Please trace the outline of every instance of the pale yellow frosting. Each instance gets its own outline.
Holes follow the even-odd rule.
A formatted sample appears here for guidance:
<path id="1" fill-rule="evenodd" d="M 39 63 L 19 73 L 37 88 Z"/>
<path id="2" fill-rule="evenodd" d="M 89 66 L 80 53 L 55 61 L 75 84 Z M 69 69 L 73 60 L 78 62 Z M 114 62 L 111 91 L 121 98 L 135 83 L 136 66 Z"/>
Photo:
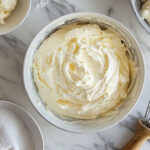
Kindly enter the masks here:
<path id="1" fill-rule="evenodd" d="M 91 119 L 105 114 L 119 105 L 123 99 L 127 98 L 127 89 L 129 82 L 129 78 L 131 69 L 132 69 L 130 64 L 131 60 L 126 56 L 128 49 L 122 41 L 120 36 L 113 29 L 101 30 L 98 25 L 94 24 L 82 25 L 70 24 L 72 25 L 67 25 L 57 31 L 48 37 L 41 45 L 38 49 L 35 54 L 33 65 L 33 74 L 34 80 L 38 90 L 40 96 L 43 101 L 47 106 L 47 108 L 57 113 L 58 114 L 75 118 L 87 119 Z"/>
<path id="2" fill-rule="evenodd" d="M 17 0 L 0 0 L 0 24 L 5 24 L 4 20 L 9 17 L 12 12 L 15 8 L 17 3 Z"/>

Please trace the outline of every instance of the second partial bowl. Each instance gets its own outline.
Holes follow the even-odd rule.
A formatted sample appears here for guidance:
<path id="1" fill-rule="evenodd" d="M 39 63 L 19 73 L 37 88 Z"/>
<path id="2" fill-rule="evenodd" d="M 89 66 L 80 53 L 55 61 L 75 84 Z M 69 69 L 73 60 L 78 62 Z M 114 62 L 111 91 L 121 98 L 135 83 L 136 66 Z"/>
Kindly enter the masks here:
<path id="1" fill-rule="evenodd" d="M 17 28 L 23 23 L 29 12 L 31 4 L 31 0 L 17 0 L 17 4 L 11 15 L 5 20 L 5 24 L 0 24 L 0 35 L 3 35 L 11 32 Z"/>
<path id="2" fill-rule="evenodd" d="M 131 0 L 131 4 L 134 12 L 138 20 L 144 29 L 150 34 L 150 26 L 142 17 L 140 13 L 141 8 L 142 6 L 142 2 L 141 1 L 143 0 Z"/>

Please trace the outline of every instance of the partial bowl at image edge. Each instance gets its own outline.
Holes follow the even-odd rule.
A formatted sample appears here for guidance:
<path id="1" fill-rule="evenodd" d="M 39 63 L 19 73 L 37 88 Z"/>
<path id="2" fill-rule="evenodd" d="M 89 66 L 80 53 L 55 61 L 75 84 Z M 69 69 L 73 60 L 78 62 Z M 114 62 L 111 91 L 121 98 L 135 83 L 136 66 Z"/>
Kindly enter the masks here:
<path id="1" fill-rule="evenodd" d="M 21 26 L 27 17 L 30 11 L 31 5 L 31 1 L 33 0 L 18 0 L 16 6 L 16 7 L 12 12 L 8 18 L 6 18 L 5 23 L 6 24 L 0 24 L 0 35 L 4 35 L 12 32 Z"/>
<path id="2" fill-rule="evenodd" d="M 141 26 L 146 30 L 144 31 L 148 31 L 146 32 L 150 34 L 150 26 L 142 17 L 140 13 L 140 12 L 139 8 L 140 10 L 139 2 L 142 0 L 130 0 L 131 5 L 134 13 Z"/>

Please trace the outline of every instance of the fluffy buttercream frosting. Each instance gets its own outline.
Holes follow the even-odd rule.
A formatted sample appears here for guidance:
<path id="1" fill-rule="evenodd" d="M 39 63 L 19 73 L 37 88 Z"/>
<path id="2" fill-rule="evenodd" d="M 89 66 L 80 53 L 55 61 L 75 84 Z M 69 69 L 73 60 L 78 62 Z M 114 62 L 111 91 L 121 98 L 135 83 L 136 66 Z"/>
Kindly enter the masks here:
<path id="1" fill-rule="evenodd" d="M 98 117 L 106 114 L 118 106 L 121 102 L 121 101 L 127 97 L 131 71 L 133 65 L 131 65 L 132 62 L 128 56 L 128 50 L 119 34 L 117 32 L 110 28 L 103 30 L 96 24 L 79 25 L 75 24 L 71 24 L 63 27 L 52 34 L 42 43 L 36 52 L 33 63 L 33 74 L 34 80 L 38 90 L 38 92 L 43 102 L 46 104 L 47 108 L 61 115 L 75 118 L 86 119 L 90 119 Z"/>

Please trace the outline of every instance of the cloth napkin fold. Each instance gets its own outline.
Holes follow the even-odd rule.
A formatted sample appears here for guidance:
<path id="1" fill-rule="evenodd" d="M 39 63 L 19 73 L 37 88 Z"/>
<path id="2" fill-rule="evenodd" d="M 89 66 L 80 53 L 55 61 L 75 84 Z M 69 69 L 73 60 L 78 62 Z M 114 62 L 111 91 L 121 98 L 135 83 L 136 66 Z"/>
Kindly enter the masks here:
<path id="1" fill-rule="evenodd" d="M 33 144 L 32 143 L 32 139 L 30 134 L 28 130 L 25 126 L 22 120 L 20 120 L 15 113 L 9 110 L 5 109 L 0 109 L 0 150 L 34 150 Z"/>

